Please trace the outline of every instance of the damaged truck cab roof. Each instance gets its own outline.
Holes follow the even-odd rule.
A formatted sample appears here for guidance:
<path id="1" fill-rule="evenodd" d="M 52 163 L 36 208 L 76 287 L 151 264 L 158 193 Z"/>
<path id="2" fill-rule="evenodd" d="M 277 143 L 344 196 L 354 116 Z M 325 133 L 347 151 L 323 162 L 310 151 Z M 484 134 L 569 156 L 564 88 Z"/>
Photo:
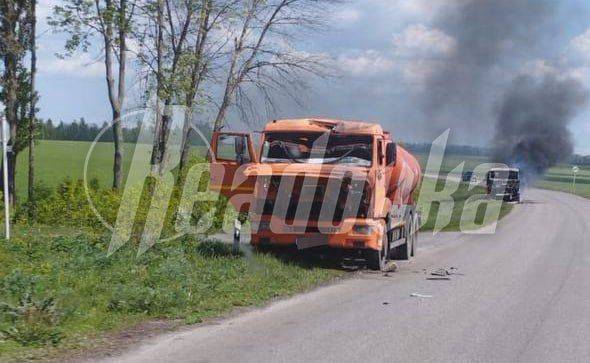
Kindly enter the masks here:
<path id="1" fill-rule="evenodd" d="M 295 131 L 318 132 L 331 132 L 347 134 L 356 134 L 379 135 L 386 134 L 380 125 L 370 123 L 354 121 L 348 121 L 328 119 L 312 118 L 306 118 L 302 119 L 289 119 L 275 120 L 268 123 L 265 127 L 264 132 L 291 132 Z"/>

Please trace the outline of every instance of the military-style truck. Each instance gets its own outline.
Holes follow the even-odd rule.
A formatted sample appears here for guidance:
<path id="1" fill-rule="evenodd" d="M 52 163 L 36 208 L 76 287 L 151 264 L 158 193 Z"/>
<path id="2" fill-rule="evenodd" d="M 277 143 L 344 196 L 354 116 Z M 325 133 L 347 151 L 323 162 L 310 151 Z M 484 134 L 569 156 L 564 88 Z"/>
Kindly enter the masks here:
<path id="1" fill-rule="evenodd" d="M 420 220 L 413 194 L 421 179 L 421 169 L 416 159 L 393 140 L 389 132 L 384 131 L 380 125 L 361 122 L 308 118 L 300 119 L 276 120 L 268 123 L 259 136 L 259 148 L 255 147 L 254 138 L 250 133 L 228 132 L 215 132 L 212 137 L 210 154 L 211 170 L 210 188 L 225 195 L 237 210 L 248 213 L 252 225 L 251 242 L 254 246 L 273 245 L 296 245 L 300 250 L 322 246 L 358 252 L 364 256 L 370 269 L 383 270 L 390 259 L 408 259 L 415 255 Z"/>
<path id="2" fill-rule="evenodd" d="M 487 192 L 491 197 L 501 199 L 510 202 L 520 202 L 521 198 L 520 193 L 520 170 L 516 168 L 499 167 L 501 168 L 493 168 L 486 174 Z"/>

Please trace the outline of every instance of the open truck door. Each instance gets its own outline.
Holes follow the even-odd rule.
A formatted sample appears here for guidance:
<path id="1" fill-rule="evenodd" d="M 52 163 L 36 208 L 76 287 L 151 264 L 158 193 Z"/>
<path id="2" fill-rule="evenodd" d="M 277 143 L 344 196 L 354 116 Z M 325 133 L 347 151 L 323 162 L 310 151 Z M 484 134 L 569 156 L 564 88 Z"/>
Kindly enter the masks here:
<path id="1" fill-rule="evenodd" d="M 242 211 L 246 208 L 244 201 L 236 200 L 241 198 L 232 198 L 235 196 L 242 196 L 246 198 L 251 198 L 254 189 L 256 177 L 248 175 L 244 172 L 251 164 L 257 162 L 257 157 L 255 152 L 251 135 L 246 133 L 228 132 L 214 132 L 212 136 L 211 148 L 209 156 L 210 162 L 210 189 L 220 193 L 230 199 L 234 205 Z M 240 204 L 239 208 L 236 204 Z"/>

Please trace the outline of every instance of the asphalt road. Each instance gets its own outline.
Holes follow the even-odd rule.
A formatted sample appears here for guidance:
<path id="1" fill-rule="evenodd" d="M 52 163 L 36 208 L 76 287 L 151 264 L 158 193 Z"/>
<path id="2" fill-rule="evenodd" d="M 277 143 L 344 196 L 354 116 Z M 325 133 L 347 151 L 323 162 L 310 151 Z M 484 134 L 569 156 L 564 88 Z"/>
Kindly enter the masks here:
<path id="1" fill-rule="evenodd" d="M 590 362 L 590 201 L 562 193 L 530 189 L 523 204 L 504 220 L 493 235 L 444 234 L 434 237 L 422 236 L 422 244 L 417 260 L 400 264 L 398 272 L 388 275 L 362 273 L 357 277 L 214 324 L 156 338 L 108 361 L 115 362 L 429 362 Z M 426 281 L 424 269 L 428 271 L 441 267 L 456 267 L 458 272 L 450 281 Z M 414 292 L 429 297 L 410 297 Z"/>

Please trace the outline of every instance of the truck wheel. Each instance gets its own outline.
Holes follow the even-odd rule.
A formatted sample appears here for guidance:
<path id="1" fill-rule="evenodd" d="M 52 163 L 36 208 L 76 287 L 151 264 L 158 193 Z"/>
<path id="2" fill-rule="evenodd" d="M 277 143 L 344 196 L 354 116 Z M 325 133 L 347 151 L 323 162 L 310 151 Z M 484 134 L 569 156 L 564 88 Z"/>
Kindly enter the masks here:
<path id="1" fill-rule="evenodd" d="M 407 228 L 411 229 L 406 233 L 405 243 L 393 249 L 391 258 L 395 260 L 409 260 L 412 252 L 412 243 L 413 229 L 411 225 L 411 221 L 403 228 Z M 410 220 L 412 218 L 410 215 Z"/>
<path id="2" fill-rule="evenodd" d="M 416 218 L 412 232 L 412 240 L 411 257 L 413 257 L 417 254 L 416 253 L 418 242 L 418 222 Z"/>
<path id="3" fill-rule="evenodd" d="M 383 233 L 382 242 L 382 247 L 380 251 L 372 250 L 366 250 L 366 258 L 368 267 L 372 270 L 379 271 L 384 271 L 388 261 L 388 257 L 389 243 L 387 233 Z"/>

